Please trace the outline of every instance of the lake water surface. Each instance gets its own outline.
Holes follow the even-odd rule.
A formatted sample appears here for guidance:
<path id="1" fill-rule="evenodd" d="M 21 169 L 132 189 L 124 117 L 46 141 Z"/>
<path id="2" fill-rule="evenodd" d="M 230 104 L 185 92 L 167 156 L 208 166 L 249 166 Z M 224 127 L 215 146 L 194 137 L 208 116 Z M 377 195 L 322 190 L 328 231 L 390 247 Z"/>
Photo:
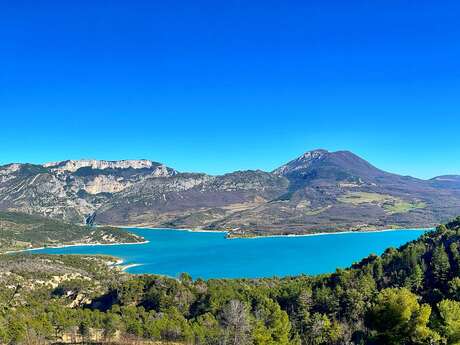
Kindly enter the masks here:
<path id="1" fill-rule="evenodd" d="M 33 253 L 65 254 L 103 254 L 115 256 L 124 260 L 123 265 L 139 264 L 127 270 L 131 273 L 152 273 L 176 277 L 183 272 L 188 272 L 194 278 L 248 278 L 327 273 L 339 268 L 347 267 L 372 253 L 381 254 L 387 247 L 397 247 L 419 237 L 427 230 L 400 230 L 379 232 L 334 234 L 310 236 L 258 238 L 254 239 L 226 239 L 224 233 L 189 232 L 180 230 L 150 229 L 127 229 L 144 237 L 150 243 L 133 245 L 116 245 L 80 246 L 34 250 Z"/>

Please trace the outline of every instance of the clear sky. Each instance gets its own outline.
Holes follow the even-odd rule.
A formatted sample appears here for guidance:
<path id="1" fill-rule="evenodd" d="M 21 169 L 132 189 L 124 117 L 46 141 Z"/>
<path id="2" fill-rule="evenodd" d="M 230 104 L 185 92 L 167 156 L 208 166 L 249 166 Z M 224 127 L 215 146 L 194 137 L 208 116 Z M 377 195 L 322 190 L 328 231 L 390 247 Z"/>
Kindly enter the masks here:
<path id="1" fill-rule="evenodd" d="M 220 173 L 241 169 L 272 169 L 308 150 L 317 148 L 351 150 L 384 170 L 425 178 L 448 173 L 460 173 L 460 1 L 370 1 L 214 0 L 46 1 L 0 0 L 0 162 L 39 162 L 81 158 L 114 159 L 145 158 L 163 162 L 179 170 Z"/>

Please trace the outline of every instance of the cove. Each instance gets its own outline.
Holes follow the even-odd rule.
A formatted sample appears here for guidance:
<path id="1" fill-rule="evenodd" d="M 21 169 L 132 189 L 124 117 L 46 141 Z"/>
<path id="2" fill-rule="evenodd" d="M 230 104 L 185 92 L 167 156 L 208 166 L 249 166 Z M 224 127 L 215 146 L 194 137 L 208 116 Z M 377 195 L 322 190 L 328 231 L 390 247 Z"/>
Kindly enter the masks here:
<path id="1" fill-rule="evenodd" d="M 256 278 L 277 276 L 281 277 L 304 274 L 310 275 L 334 272 L 336 268 L 345 268 L 371 254 L 382 254 L 384 250 L 390 247 L 398 247 L 417 238 L 428 230 L 396 230 L 376 232 L 357 232 L 307 236 L 288 236 L 247 239 L 225 239 L 225 233 L 197 232 L 166 229 L 134 229 L 126 229 L 143 237 L 150 242 L 144 244 L 126 245 L 113 245 L 79 246 L 33 250 L 32 253 L 62 254 L 99 254 L 115 256 L 124 260 L 123 265 L 137 265 L 129 268 L 128 272 L 136 274 L 150 273 L 176 277 L 183 272 L 187 272 L 194 278 Z"/>

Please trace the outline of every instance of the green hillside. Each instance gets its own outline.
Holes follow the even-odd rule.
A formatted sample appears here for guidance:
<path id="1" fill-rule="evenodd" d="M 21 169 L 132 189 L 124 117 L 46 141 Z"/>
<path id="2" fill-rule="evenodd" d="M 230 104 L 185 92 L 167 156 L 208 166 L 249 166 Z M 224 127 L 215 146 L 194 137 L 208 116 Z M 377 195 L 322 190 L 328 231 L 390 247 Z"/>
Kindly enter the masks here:
<path id="1" fill-rule="evenodd" d="M 348 344 L 383 344 L 387 345 L 422 344 L 460 344 L 460 217 L 454 221 L 398 249 L 390 248 L 381 256 L 370 256 L 346 270 L 339 270 L 333 274 L 310 277 L 304 276 L 286 278 L 194 281 L 185 273 L 179 280 L 151 275 L 133 276 L 107 266 L 105 258 L 20 254 L 3 256 L 0 262 L 0 276 L 4 280 L 0 287 L 0 339 L 5 343 L 57 342 L 72 339 L 85 342 L 145 343 L 149 341 L 176 342 L 184 344 L 252 344 L 256 345 L 299 344 L 313 345 Z"/>
<path id="2" fill-rule="evenodd" d="M 76 225 L 28 214 L 8 212 L 0 212 L 0 252 L 19 250 L 40 247 L 58 245 L 66 245 L 80 243 L 106 243 L 139 242 L 144 239 L 115 227 L 89 227 Z"/>

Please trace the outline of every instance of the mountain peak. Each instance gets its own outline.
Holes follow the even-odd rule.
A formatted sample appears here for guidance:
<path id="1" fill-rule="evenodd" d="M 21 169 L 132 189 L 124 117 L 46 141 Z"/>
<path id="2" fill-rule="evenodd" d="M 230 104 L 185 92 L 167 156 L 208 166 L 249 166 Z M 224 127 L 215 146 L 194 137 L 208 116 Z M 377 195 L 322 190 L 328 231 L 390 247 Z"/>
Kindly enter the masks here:
<path id="1" fill-rule="evenodd" d="M 305 153 L 298 158 L 296 159 L 316 159 L 321 157 L 325 155 L 331 153 L 327 150 L 323 149 L 315 149 L 317 150 L 313 150 L 305 152 Z"/>
<path id="2" fill-rule="evenodd" d="M 315 150 L 308 151 L 303 154 L 297 158 L 278 168 L 273 171 L 274 174 L 279 175 L 284 175 L 292 173 L 299 170 L 303 170 L 309 168 L 314 161 L 322 160 L 325 157 L 331 153 L 324 149 L 317 149 Z"/>
<path id="3" fill-rule="evenodd" d="M 327 181 L 334 183 L 340 180 L 354 180 L 359 179 L 363 181 L 374 182 L 376 178 L 389 177 L 392 175 L 378 169 L 360 157 L 349 151 L 338 151 L 332 152 L 322 149 L 309 151 L 304 154 L 273 171 L 274 174 L 296 179 L 301 178 L 302 180 L 307 176 L 309 180 L 313 179 Z"/>

